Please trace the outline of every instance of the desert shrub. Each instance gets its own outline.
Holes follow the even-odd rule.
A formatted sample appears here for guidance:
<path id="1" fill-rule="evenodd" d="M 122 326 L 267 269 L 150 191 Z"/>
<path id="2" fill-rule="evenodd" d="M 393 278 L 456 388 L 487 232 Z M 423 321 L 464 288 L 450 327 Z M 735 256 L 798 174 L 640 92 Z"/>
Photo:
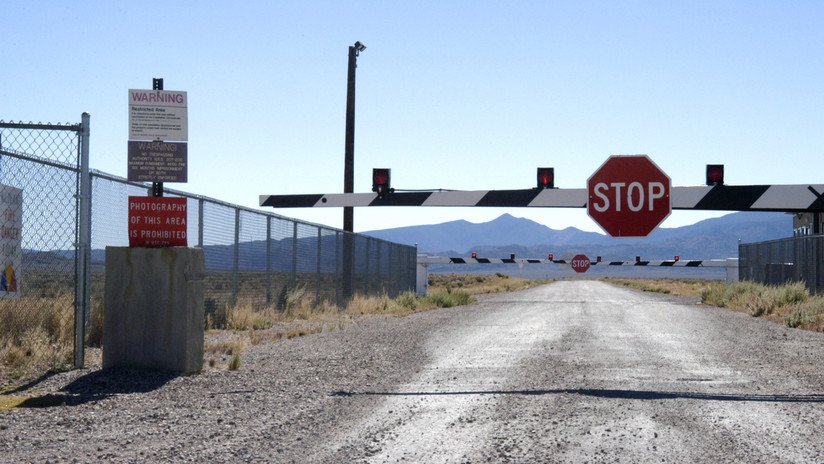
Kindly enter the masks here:
<path id="1" fill-rule="evenodd" d="M 232 357 L 228 365 L 228 369 L 233 371 L 239 369 L 241 365 L 240 357 L 238 353 L 235 353 Z"/>
<path id="2" fill-rule="evenodd" d="M 447 292 L 439 291 L 427 295 L 426 299 L 436 307 L 446 308 L 468 304 L 473 300 L 469 293 L 462 291 Z"/>
<path id="3" fill-rule="evenodd" d="M 287 285 L 283 285 L 278 295 L 276 302 L 276 306 L 279 311 L 283 311 L 286 309 L 288 301 L 288 289 Z"/>
<path id="4" fill-rule="evenodd" d="M 396 298 L 394 302 L 401 307 L 412 311 L 416 310 L 419 304 L 419 299 L 417 295 L 413 292 L 409 291 L 401 294 Z"/>
<path id="5" fill-rule="evenodd" d="M 213 298 L 205 298 L 204 303 L 204 310 L 206 321 L 206 329 L 213 329 L 224 328 L 226 325 L 226 309 L 224 305 L 218 305 L 217 301 Z"/>
<path id="6" fill-rule="evenodd" d="M 275 316 L 273 309 L 265 308 L 257 310 L 249 303 L 243 303 L 226 309 L 226 328 L 234 330 L 244 330 L 265 329 L 269 328 L 274 324 Z"/>
<path id="7" fill-rule="evenodd" d="M 785 323 L 790 327 L 797 328 L 795 327 L 805 328 L 818 331 L 824 331 L 824 297 L 820 296 L 810 298 L 794 307 L 792 312 L 785 318 Z"/>

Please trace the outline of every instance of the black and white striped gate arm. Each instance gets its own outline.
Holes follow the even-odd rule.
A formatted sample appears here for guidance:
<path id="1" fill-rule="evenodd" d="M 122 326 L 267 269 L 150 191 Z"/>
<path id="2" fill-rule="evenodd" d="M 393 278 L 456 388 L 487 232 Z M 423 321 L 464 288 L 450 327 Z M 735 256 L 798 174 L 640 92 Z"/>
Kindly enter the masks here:
<path id="1" fill-rule="evenodd" d="M 415 192 L 394 192 L 380 196 L 375 193 L 280 195 L 259 195 L 260 206 L 279 208 L 352 207 L 385 206 L 480 207 L 532 207 L 587 208 L 587 189 L 524 189 L 513 190 L 449 191 Z M 682 210 L 757 211 L 806 212 L 824 212 L 824 184 L 800 185 L 757 185 L 735 186 L 725 185 L 671 187 L 671 209 Z"/>
<path id="2" fill-rule="evenodd" d="M 546 259 L 512 258 L 484 258 L 429 256 L 420 256 L 418 262 L 425 264 L 500 264 L 504 263 L 515 264 L 548 264 L 571 265 L 568 261 L 561 259 L 550 260 Z M 674 267 L 728 267 L 731 265 L 728 259 L 687 260 L 682 259 L 676 260 L 649 260 L 627 261 L 591 261 L 589 265 L 594 266 L 598 265 L 605 266 L 651 266 Z M 734 260 L 736 265 L 738 260 Z"/>

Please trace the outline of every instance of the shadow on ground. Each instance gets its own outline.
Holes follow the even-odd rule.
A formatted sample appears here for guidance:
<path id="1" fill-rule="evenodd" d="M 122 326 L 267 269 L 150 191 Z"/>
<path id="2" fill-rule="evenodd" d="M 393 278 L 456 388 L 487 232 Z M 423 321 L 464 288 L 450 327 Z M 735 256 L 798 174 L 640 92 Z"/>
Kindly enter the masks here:
<path id="1" fill-rule="evenodd" d="M 78 378 L 62 388 L 58 392 L 36 397 L 27 398 L 16 407 L 40 408 L 58 406 L 76 406 L 122 394 L 145 393 L 156 390 L 180 375 L 179 373 L 149 370 L 125 369 L 118 368 L 91 372 Z M 29 382 L 28 387 L 36 386 L 36 382 Z M 20 393 L 18 389 L 7 394 Z M 44 380 L 49 376 L 44 376 L 40 381 Z"/>
<path id="2" fill-rule="evenodd" d="M 448 396 L 475 395 L 521 395 L 528 396 L 568 394 L 610 399 L 649 400 L 688 399 L 714 401 L 763 402 L 816 403 L 824 403 L 824 394 L 752 394 L 684 392 L 675 392 L 644 390 L 601 389 L 535 389 L 533 390 L 507 390 L 497 391 L 493 390 L 441 392 L 389 392 L 367 391 L 361 392 L 339 391 L 331 393 L 332 396 L 350 397 L 355 396 Z"/>

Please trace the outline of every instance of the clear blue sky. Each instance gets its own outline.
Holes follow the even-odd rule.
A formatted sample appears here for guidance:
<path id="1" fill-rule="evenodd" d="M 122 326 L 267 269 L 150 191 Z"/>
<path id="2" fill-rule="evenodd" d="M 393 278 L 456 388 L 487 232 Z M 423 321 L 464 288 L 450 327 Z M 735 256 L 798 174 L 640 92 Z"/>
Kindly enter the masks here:
<path id="1" fill-rule="evenodd" d="M 370 191 L 372 167 L 391 167 L 394 188 L 507 189 L 533 187 L 536 166 L 555 166 L 557 187 L 579 189 L 609 155 L 646 153 L 669 174 L 676 186 L 702 184 L 706 163 L 724 163 L 728 184 L 823 183 L 824 172 L 824 1 L 644 2 L 491 2 L 487 1 L 383 2 L 253 1 L 249 2 L 8 1 L 0 3 L 0 120 L 77 122 L 85 110 L 92 116 L 91 167 L 126 176 L 127 89 L 150 88 L 152 77 L 164 77 L 166 89 L 189 92 L 189 183 L 168 186 L 256 208 L 259 195 L 342 192 L 347 48 L 358 39 L 368 46 L 358 60 L 355 191 Z M 356 231 L 464 219 L 480 223 L 507 212 L 557 228 L 599 229 L 583 209 L 363 208 L 355 210 Z M 284 214 L 340 228 L 342 213 L 339 209 L 279 210 Z M 674 211 L 663 226 L 675 228 L 711 216 L 707 213 Z"/>

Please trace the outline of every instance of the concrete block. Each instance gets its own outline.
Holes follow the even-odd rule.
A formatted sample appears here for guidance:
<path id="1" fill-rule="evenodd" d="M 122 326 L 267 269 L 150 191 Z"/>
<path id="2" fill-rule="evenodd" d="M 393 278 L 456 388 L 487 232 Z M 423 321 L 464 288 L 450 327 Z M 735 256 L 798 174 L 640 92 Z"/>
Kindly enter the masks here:
<path id="1" fill-rule="evenodd" d="M 124 367 L 155 369 L 190 374 L 202 370 L 204 337 L 204 294 L 203 290 L 204 258 L 202 249 L 178 247 L 168 248 L 145 248 L 107 247 L 104 303 L 103 368 Z"/>

